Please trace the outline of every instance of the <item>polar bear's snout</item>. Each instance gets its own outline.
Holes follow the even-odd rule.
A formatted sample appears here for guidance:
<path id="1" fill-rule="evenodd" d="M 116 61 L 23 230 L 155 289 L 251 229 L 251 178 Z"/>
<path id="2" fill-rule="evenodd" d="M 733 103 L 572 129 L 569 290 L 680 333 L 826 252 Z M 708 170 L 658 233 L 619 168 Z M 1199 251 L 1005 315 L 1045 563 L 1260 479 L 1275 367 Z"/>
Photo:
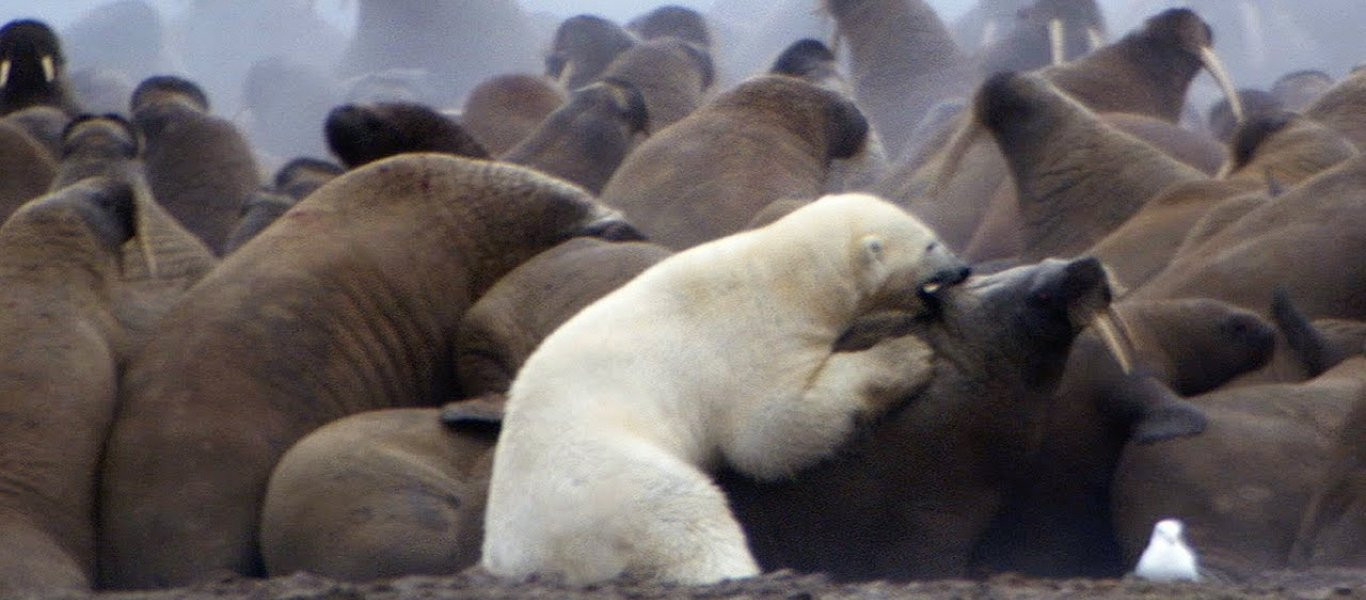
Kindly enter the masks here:
<path id="1" fill-rule="evenodd" d="M 917 282 L 916 289 L 919 296 L 924 300 L 932 299 L 943 289 L 961 283 L 971 275 L 971 268 L 942 244 L 936 241 L 929 244 L 926 249 L 925 258 L 925 275 L 922 280 Z"/>

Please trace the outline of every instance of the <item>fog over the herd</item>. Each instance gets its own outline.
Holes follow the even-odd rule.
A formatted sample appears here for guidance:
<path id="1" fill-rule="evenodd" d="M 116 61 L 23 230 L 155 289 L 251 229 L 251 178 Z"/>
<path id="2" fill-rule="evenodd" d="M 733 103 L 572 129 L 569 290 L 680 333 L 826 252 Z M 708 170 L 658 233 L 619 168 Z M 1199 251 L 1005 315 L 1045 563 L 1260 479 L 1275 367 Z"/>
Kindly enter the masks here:
<path id="1" fill-rule="evenodd" d="M 592 13 L 623 23 L 661 4 L 679 4 L 698 9 L 712 20 L 718 91 L 763 68 L 788 44 L 805 36 L 829 40 L 832 24 L 817 0 L 677 0 L 670 2 L 623 0 L 518 0 L 524 14 L 517 27 L 507 27 L 510 2 L 473 3 L 489 9 L 461 24 L 452 20 L 444 37 L 420 32 L 410 25 L 372 28 L 367 39 L 351 44 L 362 0 L 23 0 L 0 0 L 0 15 L 7 20 L 26 17 L 44 19 L 63 36 L 71 74 L 92 67 L 84 83 L 131 85 L 151 74 L 184 74 L 208 90 L 215 113 L 228 116 L 245 128 L 259 147 L 281 154 L 325 154 L 314 118 L 338 102 L 363 98 L 376 99 L 395 90 L 393 77 L 418 72 L 418 80 L 399 84 L 423 86 L 431 94 L 421 100 L 448 109 L 460 109 L 462 97 L 479 81 L 508 71 L 538 72 L 557 23 L 574 14 Z M 1339 78 L 1366 57 L 1366 38 L 1358 30 L 1366 20 L 1366 2 L 1359 0 L 1101 0 L 1109 38 L 1114 41 L 1163 8 L 1186 5 L 1197 10 L 1215 31 L 1215 48 L 1222 54 L 1240 87 L 1266 88 L 1281 75 L 1298 69 L 1319 69 Z M 983 32 L 982 5 L 998 13 L 1027 4 L 1027 0 L 928 0 L 970 53 Z M 1219 93 L 1208 76 L 1200 76 L 1190 90 L 1190 106 L 1203 113 Z M 388 54 L 388 63 L 367 66 L 349 59 L 356 44 Z M 85 98 L 89 111 L 123 111 L 119 93 L 107 93 L 108 102 Z M 432 57 L 430 49 L 462 45 L 476 47 L 462 56 Z M 286 106 L 311 117 L 271 120 L 270 106 Z M 390 79 L 357 83 L 358 76 L 383 70 Z M 145 9 L 148 4 L 160 11 L 155 19 Z M 289 79 L 292 91 L 277 85 Z M 481 44 L 467 44 L 473 34 Z"/>

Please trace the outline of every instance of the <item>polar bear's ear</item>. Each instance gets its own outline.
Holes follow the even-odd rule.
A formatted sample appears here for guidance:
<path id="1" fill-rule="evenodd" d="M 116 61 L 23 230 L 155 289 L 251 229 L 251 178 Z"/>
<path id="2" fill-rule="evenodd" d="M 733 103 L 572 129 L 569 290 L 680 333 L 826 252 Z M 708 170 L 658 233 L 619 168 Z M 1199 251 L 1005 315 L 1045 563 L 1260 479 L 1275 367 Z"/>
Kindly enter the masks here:
<path id="1" fill-rule="evenodd" d="M 885 249 L 884 241 L 881 236 L 870 234 L 861 238 L 860 245 L 865 266 L 869 266 L 879 264 L 883 261 Z"/>
<path id="2" fill-rule="evenodd" d="M 860 238 L 857 246 L 858 260 L 862 273 L 863 284 L 867 292 L 871 293 L 883 285 L 887 270 L 885 262 L 886 249 L 884 240 L 880 235 L 870 234 Z"/>

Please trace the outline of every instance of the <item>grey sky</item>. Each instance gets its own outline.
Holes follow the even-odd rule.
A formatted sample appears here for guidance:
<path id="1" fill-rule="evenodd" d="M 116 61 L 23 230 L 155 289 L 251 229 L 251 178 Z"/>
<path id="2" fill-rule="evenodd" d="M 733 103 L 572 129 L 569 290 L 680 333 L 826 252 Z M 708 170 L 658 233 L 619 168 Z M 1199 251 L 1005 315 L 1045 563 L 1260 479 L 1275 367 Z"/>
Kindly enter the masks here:
<path id="1" fill-rule="evenodd" d="M 621 22 L 645 11 L 642 7 L 666 3 L 640 0 L 518 0 L 527 11 L 546 12 L 563 16 L 585 13 L 595 13 Z M 103 4 L 110 0 L 0 0 L 0 16 L 4 21 L 22 17 L 39 17 L 59 28 L 89 8 Z M 315 0 L 318 9 L 339 25 L 347 25 L 353 13 L 354 0 Z M 951 20 L 969 7 L 973 0 L 928 0 L 946 20 Z M 667 0 L 667 3 L 690 6 L 705 11 L 715 4 L 734 0 Z M 167 14 L 171 14 L 188 4 L 191 0 L 149 0 Z"/>

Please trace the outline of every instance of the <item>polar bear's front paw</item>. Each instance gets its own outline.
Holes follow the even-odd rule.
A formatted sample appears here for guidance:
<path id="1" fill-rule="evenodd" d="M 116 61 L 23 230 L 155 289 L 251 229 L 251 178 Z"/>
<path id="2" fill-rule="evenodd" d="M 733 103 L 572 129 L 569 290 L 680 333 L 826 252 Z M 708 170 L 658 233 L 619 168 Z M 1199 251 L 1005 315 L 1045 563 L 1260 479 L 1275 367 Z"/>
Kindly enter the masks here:
<path id="1" fill-rule="evenodd" d="M 846 352 L 857 352 L 865 350 L 890 337 L 903 336 L 917 331 L 917 316 L 911 313 L 902 311 L 886 311 L 865 315 L 857 319 L 836 339 L 832 349 L 835 353 Z"/>
<path id="2" fill-rule="evenodd" d="M 912 334 L 884 338 L 867 349 L 850 355 L 861 362 L 864 377 L 862 393 L 865 403 L 865 416 L 878 416 L 919 392 L 932 379 L 934 370 L 934 351 L 921 337 Z"/>

